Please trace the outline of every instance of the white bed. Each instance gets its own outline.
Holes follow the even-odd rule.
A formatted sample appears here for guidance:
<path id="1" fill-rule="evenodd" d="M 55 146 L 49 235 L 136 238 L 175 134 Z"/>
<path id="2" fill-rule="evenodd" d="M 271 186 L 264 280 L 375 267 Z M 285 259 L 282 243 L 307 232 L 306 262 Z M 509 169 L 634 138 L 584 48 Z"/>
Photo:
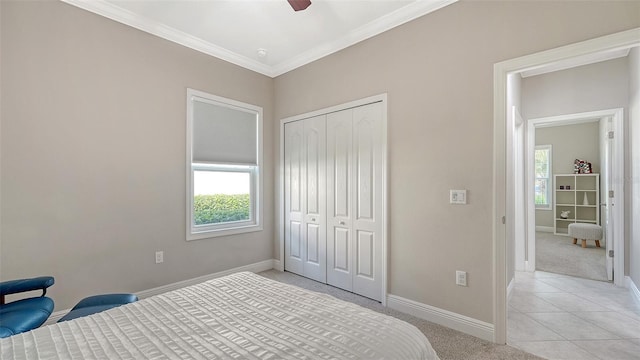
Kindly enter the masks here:
<path id="1" fill-rule="evenodd" d="M 281 283 L 247 272 L 242 272 L 152 297 L 90 316 L 48 326 L 0 340 L 0 359 L 272 359 L 439 359 L 424 335 L 415 327 L 403 321 L 329 296 Z"/>

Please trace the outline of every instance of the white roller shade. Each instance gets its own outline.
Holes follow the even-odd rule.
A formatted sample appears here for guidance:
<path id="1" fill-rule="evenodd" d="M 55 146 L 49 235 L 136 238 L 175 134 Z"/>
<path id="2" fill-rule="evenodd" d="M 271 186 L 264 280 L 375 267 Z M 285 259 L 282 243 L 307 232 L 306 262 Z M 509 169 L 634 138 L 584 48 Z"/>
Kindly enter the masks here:
<path id="1" fill-rule="evenodd" d="M 211 102 L 194 96 L 193 100 L 193 162 L 216 163 L 229 163 L 236 164 L 257 165 L 257 113 L 251 110 L 232 107 Z"/>

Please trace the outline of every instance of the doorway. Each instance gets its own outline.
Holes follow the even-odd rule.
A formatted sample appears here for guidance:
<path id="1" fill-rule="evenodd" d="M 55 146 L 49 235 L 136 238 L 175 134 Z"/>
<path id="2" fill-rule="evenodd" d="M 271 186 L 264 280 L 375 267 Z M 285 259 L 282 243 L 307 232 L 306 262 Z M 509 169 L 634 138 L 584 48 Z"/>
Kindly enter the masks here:
<path id="1" fill-rule="evenodd" d="M 624 258 L 617 258 L 614 265 L 614 241 L 616 229 L 614 218 L 618 218 L 621 230 L 616 240 L 623 245 L 623 227 L 624 211 L 623 206 L 616 206 L 614 194 L 617 188 L 612 179 L 624 177 L 623 161 L 616 158 L 624 155 L 614 149 L 623 149 L 623 126 L 624 110 L 620 108 L 527 120 L 527 188 L 533 190 L 526 193 L 527 212 L 529 216 L 526 236 L 517 237 L 516 249 L 527 248 L 527 258 L 516 268 L 528 271 L 539 270 L 603 281 L 613 281 L 615 272 L 623 274 Z M 571 223 L 583 223 L 599 225 L 602 230 L 601 240 L 585 242 L 585 248 L 573 245 L 567 233 L 567 226 Z M 575 165 L 573 159 L 582 155 L 592 161 L 590 174 L 573 175 Z M 588 184 L 589 191 L 580 188 L 564 189 L 576 178 L 579 184 Z M 536 155 L 542 155 L 542 159 L 536 159 Z M 536 170 L 536 165 L 544 165 Z M 544 159 L 545 154 L 551 158 Z M 548 169 L 545 173 L 545 163 Z"/>
<path id="2" fill-rule="evenodd" d="M 494 160 L 494 249 L 494 342 L 502 344 L 506 343 L 507 312 L 507 287 L 513 275 L 513 270 L 509 271 L 508 265 L 512 255 L 506 251 L 512 246 L 508 241 L 512 241 L 516 232 L 516 224 L 514 220 L 517 216 L 515 185 L 514 157 L 512 153 L 514 141 L 513 118 L 508 119 L 507 102 L 508 104 L 507 78 L 512 74 L 558 64 L 565 69 L 575 66 L 585 59 L 596 54 L 602 54 L 637 47 L 640 43 L 640 28 L 615 34 L 499 63 L 494 65 Z M 614 178 L 612 184 L 617 187 L 615 191 L 618 211 L 622 211 L 624 195 L 623 191 L 624 178 Z M 615 255 L 624 258 L 624 242 L 614 241 Z M 624 225 L 620 220 L 612 225 L 617 230 L 614 234 L 624 235 Z M 616 279 L 616 285 L 623 285 L 623 276 Z M 623 220 L 623 216 L 613 215 L 614 219 Z M 527 212 L 526 220 L 530 222 L 530 216 Z M 614 149 L 622 154 L 624 149 Z M 620 169 L 625 164 L 619 163 Z M 620 156 L 616 161 L 622 161 Z"/>

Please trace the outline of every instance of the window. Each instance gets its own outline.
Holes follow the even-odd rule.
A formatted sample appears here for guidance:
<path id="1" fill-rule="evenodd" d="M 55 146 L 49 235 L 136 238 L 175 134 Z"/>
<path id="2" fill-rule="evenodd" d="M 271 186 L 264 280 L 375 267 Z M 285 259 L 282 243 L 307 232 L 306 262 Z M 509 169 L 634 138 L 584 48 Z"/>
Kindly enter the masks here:
<path id="1" fill-rule="evenodd" d="M 553 189 L 551 174 L 552 153 L 552 149 L 551 145 L 540 145 L 535 147 L 535 205 L 537 209 L 546 209 L 551 210 L 552 194 L 552 187 Z"/>
<path id="2" fill-rule="evenodd" d="M 187 240 L 193 240 L 262 230 L 261 219 L 261 202 L 262 187 L 261 174 L 262 152 L 262 108 L 215 96 L 188 88 L 187 96 Z"/>

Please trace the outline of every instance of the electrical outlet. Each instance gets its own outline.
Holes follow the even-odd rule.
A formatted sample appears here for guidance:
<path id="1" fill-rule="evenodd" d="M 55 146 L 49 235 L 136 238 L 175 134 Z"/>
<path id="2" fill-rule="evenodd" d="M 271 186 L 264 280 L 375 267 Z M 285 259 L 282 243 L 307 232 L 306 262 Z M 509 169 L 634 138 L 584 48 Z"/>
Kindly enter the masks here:
<path id="1" fill-rule="evenodd" d="M 155 256 L 155 260 L 156 264 L 162 263 L 164 260 L 164 252 L 162 251 L 156 251 Z"/>
<path id="2" fill-rule="evenodd" d="M 464 271 L 456 271 L 456 285 L 463 286 L 467 286 L 467 273 Z"/>

